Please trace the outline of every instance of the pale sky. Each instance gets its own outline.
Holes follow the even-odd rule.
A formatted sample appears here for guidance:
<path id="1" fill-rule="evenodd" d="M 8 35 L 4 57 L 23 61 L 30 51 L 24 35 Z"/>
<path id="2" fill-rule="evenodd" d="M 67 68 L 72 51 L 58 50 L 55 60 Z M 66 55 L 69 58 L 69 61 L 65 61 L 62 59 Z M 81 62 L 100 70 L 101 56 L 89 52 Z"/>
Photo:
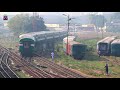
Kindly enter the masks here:
<path id="1" fill-rule="evenodd" d="M 56 15 L 69 14 L 70 16 L 74 16 L 85 15 L 90 13 L 92 12 L 36 12 L 40 14 L 38 15 Z M 32 12 L 0 12 L 0 15 L 4 15 L 5 14 L 10 15 L 14 15 L 24 13 L 25 15 L 25 13 L 32 14 L 34 13 Z M 105 12 L 104 13 L 112 13 L 114 12 Z M 100 14 L 104 14 L 102 13 L 104 12 L 100 12 L 99 13 Z"/>
<path id="2" fill-rule="evenodd" d="M 77 15 L 79 14 L 80 15 L 84 13 L 85 14 L 89 12 L 36 12 L 39 13 L 41 15 L 48 15 L 46 14 L 53 15 L 57 15 L 64 14 Z M 25 13 L 33 14 L 33 12 L 0 12 L 0 15 L 4 15 L 5 14 L 10 15 L 14 15 L 18 14 Z"/>

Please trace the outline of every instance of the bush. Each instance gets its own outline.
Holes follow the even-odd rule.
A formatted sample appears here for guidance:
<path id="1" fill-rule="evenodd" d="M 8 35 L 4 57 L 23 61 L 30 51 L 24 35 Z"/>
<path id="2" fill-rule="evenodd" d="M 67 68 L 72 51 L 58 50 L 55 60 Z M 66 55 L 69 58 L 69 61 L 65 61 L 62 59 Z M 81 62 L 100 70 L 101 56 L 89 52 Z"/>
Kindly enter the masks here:
<path id="1" fill-rule="evenodd" d="M 87 51 L 90 52 L 90 51 L 94 51 L 93 47 L 89 46 L 88 48 L 87 46 Z"/>
<path id="2" fill-rule="evenodd" d="M 115 32 L 120 32 L 120 27 L 111 27 L 107 28 L 107 30 L 108 32 L 112 32 L 117 33 Z"/>

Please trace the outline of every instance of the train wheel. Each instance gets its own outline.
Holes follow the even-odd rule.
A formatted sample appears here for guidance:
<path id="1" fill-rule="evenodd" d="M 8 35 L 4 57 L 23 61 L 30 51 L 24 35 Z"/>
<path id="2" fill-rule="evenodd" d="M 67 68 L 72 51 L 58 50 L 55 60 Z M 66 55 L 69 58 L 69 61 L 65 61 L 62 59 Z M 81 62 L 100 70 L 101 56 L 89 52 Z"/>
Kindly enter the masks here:
<path id="1" fill-rule="evenodd" d="M 78 58 L 74 57 L 72 58 L 76 59 Z"/>

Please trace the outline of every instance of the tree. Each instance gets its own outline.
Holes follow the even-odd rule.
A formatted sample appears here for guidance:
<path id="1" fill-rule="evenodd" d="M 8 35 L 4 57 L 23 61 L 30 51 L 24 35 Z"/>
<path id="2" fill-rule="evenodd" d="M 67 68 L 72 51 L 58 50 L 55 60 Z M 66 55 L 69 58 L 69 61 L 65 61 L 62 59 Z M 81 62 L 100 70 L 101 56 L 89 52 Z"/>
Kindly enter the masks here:
<path id="1" fill-rule="evenodd" d="M 111 24 L 108 26 L 107 31 L 109 31 L 109 32 L 120 32 L 120 25 L 118 25 L 118 24 L 120 24 L 120 12 L 115 13 L 112 15 L 109 23 Z M 117 25 L 116 25 L 117 24 Z"/>
<path id="2" fill-rule="evenodd" d="M 44 26 L 44 22 L 43 18 L 35 16 L 37 17 L 33 18 L 35 17 L 32 17 L 34 22 L 33 22 L 35 26 L 36 27 L 34 31 L 46 31 L 47 30 L 45 24 Z"/>
<path id="3" fill-rule="evenodd" d="M 46 31 L 47 30 L 45 25 L 44 22 L 43 18 L 42 18 L 38 16 L 32 17 L 34 16 L 30 16 L 27 14 L 19 14 L 15 16 L 8 21 L 8 28 L 9 26 L 10 30 L 13 30 L 14 34 L 17 35 L 30 32 L 42 31 Z"/>
<path id="4" fill-rule="evenodd" d="M 101 28 L 104 27 L 105 22 L 107 21 L 105 17 L 102 15 L 93 15 L 93 14 L 89 16 L 90 24 L 94 24 L 96 28 L 97 29 L 101 27 Z"/>
<path id="5" fill-rule="evenodd" d="M 116 12 L 118 13 L 114 13 L 111 17 L 111 21 L 118 20 L 120 20 L 120 12 Z"/>
<path id="6" fill-rule="evenodd" d="M 107 21 L 105 17 L 102 15 L 91 15 L 89 16 L 90 22 L 90 23 L 95 25 L 97 31 L 100 27 L 101 29 L 102 35 L 102 39 L 103 37 L 103 31 L 102 27 L 103 28 L 106 21 Z"/>

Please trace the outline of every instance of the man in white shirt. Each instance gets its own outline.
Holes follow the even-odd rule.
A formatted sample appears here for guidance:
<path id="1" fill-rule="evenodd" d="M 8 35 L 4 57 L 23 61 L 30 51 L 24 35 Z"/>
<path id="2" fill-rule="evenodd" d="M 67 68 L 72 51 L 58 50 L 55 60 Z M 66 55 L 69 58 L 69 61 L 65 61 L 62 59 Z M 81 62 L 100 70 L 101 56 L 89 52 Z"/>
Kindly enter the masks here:
<path id="1" fill-rule="evenodd" d="M 51 53 L 52 60 L 54 60 L 54 52 Z"/>

